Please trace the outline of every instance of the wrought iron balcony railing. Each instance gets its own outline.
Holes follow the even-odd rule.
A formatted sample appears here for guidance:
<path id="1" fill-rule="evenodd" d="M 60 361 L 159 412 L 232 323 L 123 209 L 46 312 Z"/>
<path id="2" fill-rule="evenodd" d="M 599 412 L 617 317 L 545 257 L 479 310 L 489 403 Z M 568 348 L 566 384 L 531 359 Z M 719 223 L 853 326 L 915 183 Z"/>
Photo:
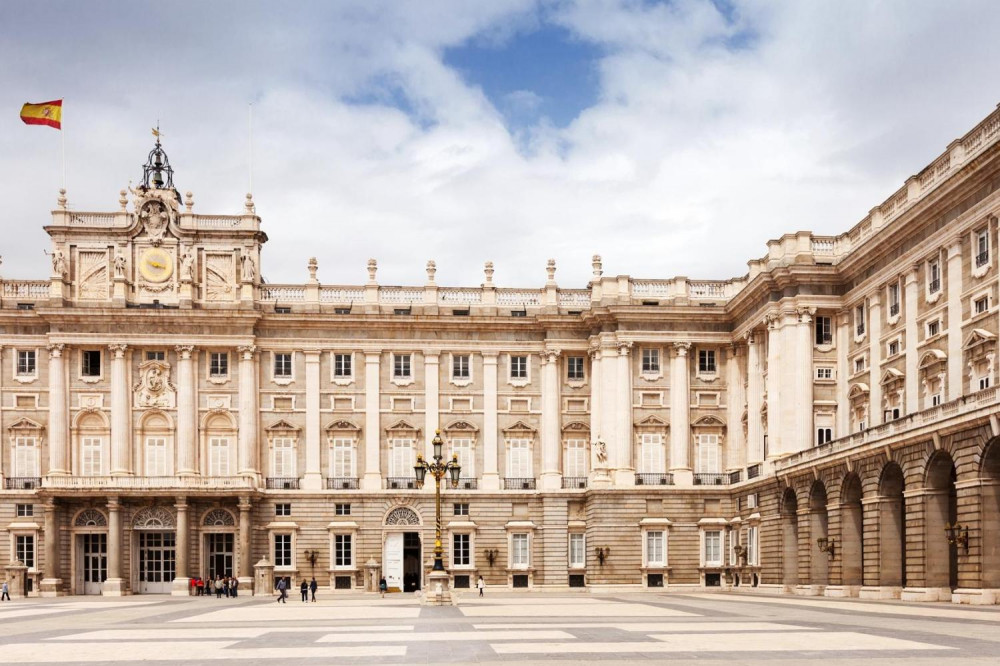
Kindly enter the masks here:
<path id="1" fill-rule="evenodd" d="M 332 490 L 355 490 L 359 488 L 358 479 L 353 477 L 330 477 L 326 479 L 326 488 Z"/>
<path id="2" fill-rule="evenodd" d="M 536 487 L 536 483 L 534 478 L 515 478 L 509 477 L 504 479 L 504 488 L 508 490 L 534 490 Z"/>
<path id="3" fill-rule="evenodd" d="M 729 475 L 722 473 L 695 473 L 693 479 L 694 485 L 726 485 L 729 481 Z"/>
<path id="4" fill-rule="evenodd" d="M 635 485 L 673 485 L 674 482 L 672 473 L 637 473 L 635 476 Z"/>
<path id="5" fill-rule="evenodd" d="M 4 480 L 4 488 L 10 490 L 32 490 L 41 487 L 41 477 L 9 477 Z"/>
<path id="6" fill-rule="evenodd" d="M 265 485 L 266 489 L 293 490 L 299 489 L 299 479 L 291 477 L 268 477 L 265 481 Z"/>
<path id="7" fill-rule="evenodd" d="M 562 477 L 562 488 L 567 489 L 585 489 L 587 486 L 587 477 Z"/>
<path id="8" fill-rule="evenodd" d="M 416 477 L 386 477 L 386 489 L 416 489 Z"/>

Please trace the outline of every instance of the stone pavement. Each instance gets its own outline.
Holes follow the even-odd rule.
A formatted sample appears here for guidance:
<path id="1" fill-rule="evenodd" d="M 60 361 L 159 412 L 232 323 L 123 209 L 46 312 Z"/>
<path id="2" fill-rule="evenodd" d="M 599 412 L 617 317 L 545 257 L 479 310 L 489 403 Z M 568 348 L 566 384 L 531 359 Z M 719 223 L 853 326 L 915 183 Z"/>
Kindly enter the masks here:
<path id="1" fill-rule="evenodd" d="M 305 605 L 293 597 L 284 605 L 271 599 L 244 597 L 237 599 L 151 597 L 34 599 L 0 603 L 0 663 L 124 663 L 152 661 L 162 664 L 234 660 L 278 666 L 311 658 L 330 663 L 388 664 L 405 663 L 529 663 L 558 660 L 602 664 L 654 660 L 732 666 L 736 664 L 802 663 L 845 664 L 1000 664 L 1000 608 L 961 609 L 950 605 L 716 594 L 642 593 L 603 596 L 582 594 L 489 592 L 483 600 L 467 595 L 457 607 L 423 607 L 413 596 L 340 595 Z"/>

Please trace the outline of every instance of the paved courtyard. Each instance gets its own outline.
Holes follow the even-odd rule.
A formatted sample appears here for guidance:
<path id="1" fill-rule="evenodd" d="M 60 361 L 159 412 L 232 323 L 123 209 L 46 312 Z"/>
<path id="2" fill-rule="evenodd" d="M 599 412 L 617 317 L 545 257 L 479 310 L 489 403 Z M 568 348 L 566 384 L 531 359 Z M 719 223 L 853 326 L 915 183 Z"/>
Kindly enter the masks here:
<path id="1" fill-rule="evenodd" d="M 716 594 L 626 594 L 613 596 L 491 593 L 484 599 L 466 597 L 458 607 L 422 607 L 413 596 L 341 596 L 303 605 L 294 595 L 283 605 L 264 598 L 217 599 L 211 598 L 33 599 L 0 604 L 0 663 L 124 663 L 153 660 L 163 664 L 235 660 L 273 664 L 313 659 L 336 663 L 528 663 L 546 660 L 604 663 L 656 660 L 726 665 L 766 663 L 883 664 L 1000 664 L 1000 608 L 971 608 L 946 605 Z"/>

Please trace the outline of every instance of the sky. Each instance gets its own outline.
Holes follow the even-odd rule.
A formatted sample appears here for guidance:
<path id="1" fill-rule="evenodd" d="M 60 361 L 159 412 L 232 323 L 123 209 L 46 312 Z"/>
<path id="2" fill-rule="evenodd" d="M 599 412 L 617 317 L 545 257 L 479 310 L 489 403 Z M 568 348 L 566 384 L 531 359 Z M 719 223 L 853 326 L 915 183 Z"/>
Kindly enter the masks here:
<path id="1" fill-rule="evenodd" d="M 323 284 L 362 284 L 368 258 L 378 259 L 380 284 L 423 285 L 427 260 L 436 260 L 439 285 L 479 285 L 485 260 L 493 261 L 497 286 L 540 287 L 547 259 L 556 259 L 559 286 L 583 289 L 591 276 L 591 255 L 602 254 L 605 275 L 657 278 L 728 279 L 746 274 L 746 261 L 766 255 L 766 240 L 803 229 L 830 236 L 848 230 L 1000 103 L 995 63 L 1000 61 L 1000 14 L 989 0 L 814 0 L 766 1 L 555 0 L 295 2 L 44 1 L 0 5 L 0 277 L 43 280 L 49 273 L 45 230 L 62 181 L 60 137 L 64 139 L 69 207 L 78 211 L 116 211 L 119 190 L 138 181 L 153 140 L 149 129 L 159 122 L 180 192 L 193 191 L 196 214 L 238 214 L 250 185 L 248 110 L 253 109 L 253 194 L 268 240 L 260 271 L 269 283 L 304 283 L 309 257 L 316 256 Z M 20 123 L 22 103 L 64 98 L 63 131 Z"/>

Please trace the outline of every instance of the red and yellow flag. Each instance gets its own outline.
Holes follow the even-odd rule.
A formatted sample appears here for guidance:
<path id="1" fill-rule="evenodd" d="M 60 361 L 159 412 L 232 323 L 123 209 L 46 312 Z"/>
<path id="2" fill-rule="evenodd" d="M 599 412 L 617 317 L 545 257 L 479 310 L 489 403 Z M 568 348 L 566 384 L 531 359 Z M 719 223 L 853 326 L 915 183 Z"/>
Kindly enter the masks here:
<path id="1" fill-rule="evenodd" d="M 39 103 L 25 103 L 22 108 L 20 115 L 23 122 L 30 125 L 45 125 L 61 130 L 62 99 Z"/>

